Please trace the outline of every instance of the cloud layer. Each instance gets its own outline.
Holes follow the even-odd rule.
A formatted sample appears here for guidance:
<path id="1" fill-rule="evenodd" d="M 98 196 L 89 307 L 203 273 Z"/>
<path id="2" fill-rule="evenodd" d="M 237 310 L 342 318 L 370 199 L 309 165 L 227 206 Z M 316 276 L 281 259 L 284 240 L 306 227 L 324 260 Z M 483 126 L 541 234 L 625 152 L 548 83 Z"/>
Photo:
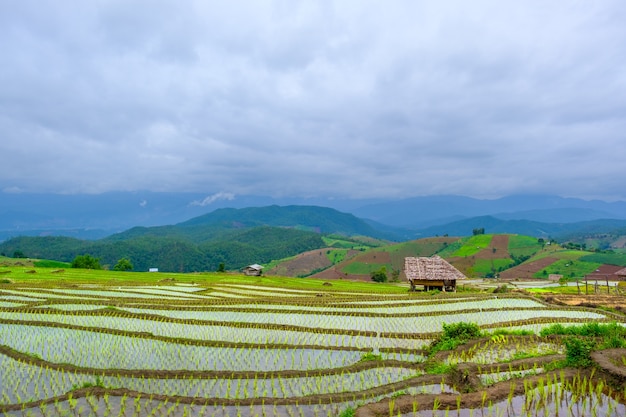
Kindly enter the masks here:
<path id="1" fill-rule="evenodd" d="M 118 0 L 85 2 L 28 0 L 0 3 L 0 49 L 4 64 L 0 66 L 0 154 L 0 190 L 102 193 L 113 190 L 191 191 L 282 196 L 393 197 L 453 193 L 485 198 L 517 193 L 551 193 L 588 198 L 625 199 L 626 65 L 626 3 L 618 1 L 583 2 L 419 1 L 214 1 Z"/>

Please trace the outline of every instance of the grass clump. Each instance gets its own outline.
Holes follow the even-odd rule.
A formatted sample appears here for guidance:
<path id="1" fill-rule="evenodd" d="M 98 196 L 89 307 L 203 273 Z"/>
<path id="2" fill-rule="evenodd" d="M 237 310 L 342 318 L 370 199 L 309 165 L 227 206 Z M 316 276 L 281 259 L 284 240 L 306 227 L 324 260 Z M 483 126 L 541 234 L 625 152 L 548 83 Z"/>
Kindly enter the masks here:
<path id="1" fill-rule="evenodd" d="M 558 335 L 563 335 L 609 339 L 617 337 L 620 338 L 626 338 L 626 328 L 623 327 L 614 322 L 610 323 L 605 323 L 591 322 L 582 325 L 564 326 L 559 323 L 543 328 L 540 333 L 541 336 Z"/>
<path id="2" fill-rule="evenodd" d="M 458 322 L 460 323 L 447 324 L 443 323 L 443 332 L 439 336 L 439 337 L 432 341 L 428 348 L 428 353 L 431 355 L 441 351 L 455 349 L 456 347 L 465 343 L 472 339 L 474 339 L 484 336 L 478 325 L 474 323 Z"/>
<path id="3" fill-rule="evenodd" d="M 337 416 L 340 417 L 354 417 L 355 415 L 356 410 L 352 407 L 349 407 L 345 409 Z"/>
<path id="4" fill-rule="evenodd" d="M 568 336 L 564 342 L 566 349 L 566 358 L 565 362 L 566 366 L 583 368 L 593 366 L 593 361 L 590 354 L 595 350 L 613 348 L 626 348 L 626 329 L 614 322 L 605 324 L 594 322 L 578 326 L 564 326 L 558 323 L 541 330 L 540 336 L 557 335 L 563 335 Z"/>
<path id="5" fill-rule="evenodd" d="M 450 364 L 442 362 L 436 361 L 432 361 L 425 364 L 425 368 L 426 373 L 430 374 L 434 374 L 438 375 L 447 374 L 457 369 L 457 366 L 454 364 Z"/>
<path id="6" fill-rule="evenodd" d="M 376 361 L 382 361 L 383 359 L 381 354 L 377 354 L 370 352 L 365 352 L 361 357 L 359 361 L 359 362 Z"/>

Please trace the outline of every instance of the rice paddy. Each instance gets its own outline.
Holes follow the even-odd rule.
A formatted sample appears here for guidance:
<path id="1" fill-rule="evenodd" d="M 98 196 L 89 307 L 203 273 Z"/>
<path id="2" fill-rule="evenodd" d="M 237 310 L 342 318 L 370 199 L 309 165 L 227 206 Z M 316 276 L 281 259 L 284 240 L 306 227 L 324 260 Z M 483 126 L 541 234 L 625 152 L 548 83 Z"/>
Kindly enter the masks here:
<path id="1" fill-rule="evenodd" d="M 278 279 L 177 275 L 164 281 L 159 273 L 149 276 L 109 273 L 90 279 L 66 271 L 62 279 L 20 279 L 0 285 L 0 412 L 7 416 L 332 416 L 341 415 L 388 416 L 476 416 L 625 415 L 624 394 L 588 371 L 555 366 L 564 356 L 564 346 L 560 339 L 539 336 L 539 329 L 554 323 L 568 324 L 617 322 L 624 325 L 623 318 L 607 311 L 549 305 L 525 295 L 470 293 L 444 294 L 414 294 L 401 287 L 355 284 L 352 292 L 350 282 L 325 284 L 321 281 L 285 278 L 283 288 Z M 431 356 L 426 349 L 448 323 L 476 323 L 485 333 L 500 330 L 530 329 L 535 335 L 494 335 Z M 478 385 L 468 392 L 462 375 L 470 375 Z"/>

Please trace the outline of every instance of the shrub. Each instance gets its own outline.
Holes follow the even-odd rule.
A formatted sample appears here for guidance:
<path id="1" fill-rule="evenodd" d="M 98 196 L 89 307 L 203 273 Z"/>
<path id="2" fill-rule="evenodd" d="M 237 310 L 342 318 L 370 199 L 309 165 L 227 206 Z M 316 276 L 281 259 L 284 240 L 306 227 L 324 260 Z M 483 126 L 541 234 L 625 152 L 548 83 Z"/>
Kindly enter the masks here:
<path id="1" fill-rule="evenodd" d="M 439 337 L 432 341 L 428 349 L 431 355 L 440 351 L 454 349 L 458 346 L 472 339 L 478 338 L 483 336 L 479 326 L 475 323 L 471 323 L 459 322 L 460 323 L 447 324 L 443 323 L 443 332 Z"/>
<path id="2" fill-rule="evenodd" d="M 353 407 L 349 407 L 345 409 L 337 416 L 340 417 L 354 417 L 355 415 L 355 410 Z"/>
<path id="3" fill-rule="evenodd" d="M 133 266 L 130 260 L 126 258 L 121 258 L 116 264 L 114 267 L 115 272 L 116 271 L 129 271 L 133 270 Z"/>
<path id="4" fill-rule="evenodd" d="M 72 261 L 71 266 L 73 268 L 91 269 L 95 269 L 99 270 L 102 269 L 99 258 L 95 258 L 88 254 L 83 255 L 79 255 Z"/>
<path id="5" fill-rule="evenodd" d="M 371 277 L 372 281 L 377 282 L 387 282 L 388 279 L 386 271 L 386 268 L 383 266 L 380 270 L 372 272 Z"/>
<path id="6" fill-rule="evenodd" d="M 460 323 L 447 324 L 443 323 L 443 334 L 446 339 L 456 338 L 468 340 L 474 338 L 482 337 L 482 333 L 479 326 L 475 323 L 471 323 L 459 322 Z"/>
<path id="7" fill-rule="evenodd" d="M 510 288 L 505 284 L 495 288 L 493 291 L 493 293 L 507 293 L 511 292 L 511 288 Z"/>
<path id="8" fill-rule="evenodd" d="M 579 337 L 569 337 L 564 342 L 566 349 L 566 364 L 567 366 L 584 368 L 592 365 L 593 361 L 591 357 L 591 353 L 595 347 L 595 342 L 592 340 L 586 339 Z"/>

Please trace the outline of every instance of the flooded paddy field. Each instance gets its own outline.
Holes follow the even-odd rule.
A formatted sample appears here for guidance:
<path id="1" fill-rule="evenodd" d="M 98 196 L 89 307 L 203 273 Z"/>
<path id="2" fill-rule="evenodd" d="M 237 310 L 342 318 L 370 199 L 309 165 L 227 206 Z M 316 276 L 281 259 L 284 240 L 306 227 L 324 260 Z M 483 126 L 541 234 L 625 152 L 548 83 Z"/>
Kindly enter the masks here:
<path id="1" fill-rule="evenodd" d="M 243 277 L 224 284 L 199 279 L 193 283 L 88 283 L 67 285 L 36 282 L 0 284 L 0 413 L 9 416 L 347 416 L 473 416 L 624 415 L 624 387 L 620 384 L 619 369 L 626 366 L 626 355 L 618 349 L 602 359 L 614 373 L 605 373 L 602 367 L 573 367 L 566 364 L 567 336 L 543 336 L 541 330 L 560 323 L 563 327 L 597 323 L 624 327 L 625 318 L 610 312 L 591 308 L 555 306 L 524 294 L 415 294 L 404 291 L 377 294 L 375 284 L 371 292 L 335 290 L 330 286 L 280 288 L 257 281 L 247 284 Z M 473 323 L 481 330 L 481 337 L 434 353 L 432 343 L 441 338 L 444 327 L 460 323 Z"/>

